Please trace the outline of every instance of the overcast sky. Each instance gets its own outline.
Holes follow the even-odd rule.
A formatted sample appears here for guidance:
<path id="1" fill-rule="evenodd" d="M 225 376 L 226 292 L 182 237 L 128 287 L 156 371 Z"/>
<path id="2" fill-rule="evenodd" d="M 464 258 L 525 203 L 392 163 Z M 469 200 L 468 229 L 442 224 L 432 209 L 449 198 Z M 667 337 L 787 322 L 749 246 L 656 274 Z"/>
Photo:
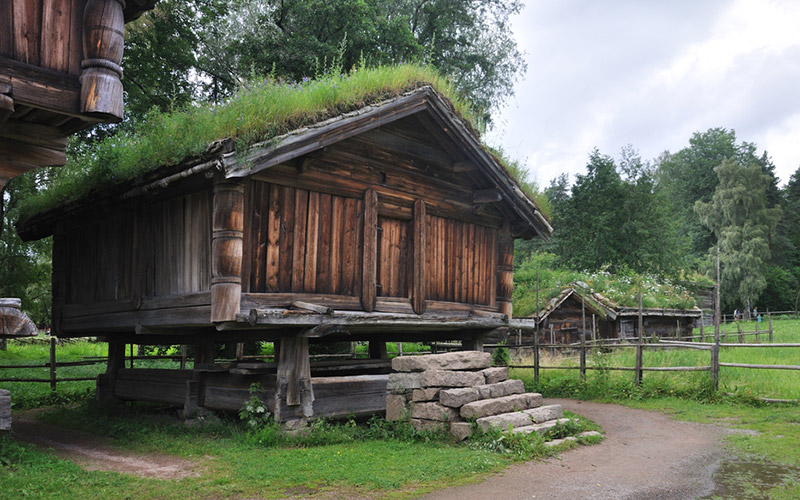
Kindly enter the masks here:
<path id="1" fill-rule="evenodd" d="M 653 159 L 666 149 L 674 153 L 687 145 L 692 133 L 718 126 L 736 130 L 737 140 L 757 143 L 759 153 L 768 150 L 783 185 L 800 165 L 800 0 L 681 0 L 659 1 L 627 0 L 526 0 L 523 12 L 514 19 L 513 30 L 528 63 L 528 72 L 516 85 L 515 94 L 495 117 L 496 126 L 485 138 L 490 145 L 501 145 L 511 156 L 525 163 L 536 181 L 544 188 L 560 173 L 584 173 L 589 152 L 596 147 L 603 153 L 618 159 L 620 149 L 629 143 L 646 159 Z"/>

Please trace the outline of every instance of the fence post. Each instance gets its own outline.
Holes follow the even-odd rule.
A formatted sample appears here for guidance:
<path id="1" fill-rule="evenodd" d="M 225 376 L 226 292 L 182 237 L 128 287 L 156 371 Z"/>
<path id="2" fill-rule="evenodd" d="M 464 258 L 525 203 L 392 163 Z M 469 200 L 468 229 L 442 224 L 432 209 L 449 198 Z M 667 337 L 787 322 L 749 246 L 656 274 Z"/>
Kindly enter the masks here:
<path id="1" fill-rule="evenodd" d="M 772 343 L 773 341 L 773 325 L 770 312 L 767 309 L 767 316 L 769 328 L 769 342 Z"/>
<path id="2" fill-rule="evenodd" d="M 639 314 L 638 315 L 639 331 L 638 340 L 636 348 L 635 384 L 637 386 L 641 385 L 642 379 L 643 348 L 643 336 L 644 338 L 643 326 L 642 296 L 640 291 L 638 295 Z"/>
<path id="3" fill-rule="evenodd" d="M 50 338 L 50 360 L 49 364 L 50 374 L 50 385 L 51 391 L 56 391 L 56 384 L 57 380 L 56 375 L 56 338 L 52 336 Z"/>
<path id="4" fill-rule="evenodd" d="M 755 326 L 755 337 L 757 344 L 759 341 L 759 324 L 756 317 Z"/>
<path id="5" fill-rule="evenodd" d="M 738 321 L 736 322 L 737 326 L 739 342 L 741 343 L 744 343 L 744 337 L 740 322 Z"/>
<path id="6" fill-rule="evenodd" d="M 701 311 L 700 330 L 700 342 L 704 342 L 705 341 L 704 332 L 704 314 L 702 310 Z"/>
<path id="7" fill-rule="evenodd" d="M 711 371 L 712 383 L 714 391 L 717 391 L 719 386 L 719 337 L 717 337 L 713 346 L 711 350 Z"/>
<path id="8" fill-rule="evenodd" d="M 539 338 L 538 329 L 538 323 L 537 325 L 537 329 L 534 333 L 534 383 L 537 384 L 539 383 L 539 366 L 540 362 L 539 343 L 538 336 Z"/>

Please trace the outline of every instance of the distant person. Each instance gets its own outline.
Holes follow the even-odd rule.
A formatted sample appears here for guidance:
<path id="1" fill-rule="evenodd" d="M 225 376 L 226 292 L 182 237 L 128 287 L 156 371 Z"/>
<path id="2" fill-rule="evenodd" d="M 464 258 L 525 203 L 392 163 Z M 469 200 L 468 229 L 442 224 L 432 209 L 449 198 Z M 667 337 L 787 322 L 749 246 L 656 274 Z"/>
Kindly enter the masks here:
<path id="1" fill-rule="evenodd" d="M 734 312 L 734 319 L 735 321 L 739 320 L 739 317 L 740 313 L 737 307 Z"/>
<path id="2" fill-rule="evenodd" d="M 753 313 L 752 315 L 753 319 L 757 319 L 758 317 L 758 312 L 757 307 L 754 307 L 753 309 Z"/>

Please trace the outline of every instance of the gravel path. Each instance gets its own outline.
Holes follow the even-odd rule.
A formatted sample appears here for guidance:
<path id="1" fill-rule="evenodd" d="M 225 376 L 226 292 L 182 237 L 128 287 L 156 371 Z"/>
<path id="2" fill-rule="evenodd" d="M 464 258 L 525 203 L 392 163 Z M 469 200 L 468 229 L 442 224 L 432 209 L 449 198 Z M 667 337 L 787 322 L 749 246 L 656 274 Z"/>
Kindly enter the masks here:
<path id="1" fill-rule="evenodd" d="M 581 498 L 604 499 L 687 499 L 707 495 L 713 490 L 712 474 L 725 456 L 721 442 L 725 430 L 715 426 L 676 421 L 661 413 L 627 408 L 619 405 L 556 399 L 548 399 L 544 404 L 560 404 L 565 408 L 593 420 L 603 428 L 606 438 L 600 445 L 586 446 L 562 453 L 561 457 L 538 462 L 519 464 L 478 484 L 445 489 L 420 497 L 432 500 L 454 499 L 461 500 L 500 498 L 504 500 L 527 499 L 576 499 Z"/>

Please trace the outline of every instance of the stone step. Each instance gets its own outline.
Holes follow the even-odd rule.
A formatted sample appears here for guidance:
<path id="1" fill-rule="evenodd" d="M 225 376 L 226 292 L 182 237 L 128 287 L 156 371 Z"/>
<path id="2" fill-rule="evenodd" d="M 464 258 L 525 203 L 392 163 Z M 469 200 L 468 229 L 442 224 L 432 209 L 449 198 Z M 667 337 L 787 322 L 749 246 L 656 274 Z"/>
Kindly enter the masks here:
<path id="1" fill-rule="evenodd" d="M 602 436 L 602 434 L 596 431 L 586 431 L 576 436 L 569 436 L 561 439 L 557 439 L 550 441 L 544 443 L 546 447 L 550 447 L 557 446 L 563 443 L 568 442 L 578 441 L 579 437 Z"/>
<path id="2" fill-rule="evenodd" d="M 522 411 L 538 407 L 542 405 L 542 398 L 541 394 L 535 393 L 521 393 L 496 398 L 480 400 L 465 404 L 461 408 L 460 413 L 461 417 L 466 419 L 475 418 L 475 419 L 517 411 Z"/>
<path id="3" fill-rule="evenodd" d="M 524 383 L 520 380 L 506 380 L 506 381 L 490 384 L 480 385 L 472 387 L 441 390 L 439 393 L 439 400 L 443 405 L 456 408 L 478 400 L 496 398 L 525 392 Z"/>
<path id="4" fill-rule="evenodd" d="M 481 370 L 491 367 L 491 354 L 485 352 L 475 351 L 458 351 L 447 353 L 426 355 L 422 356 L 403 356 L 397 357 L 392 360 L 392 369 L 398 372 L 420 372 L 428 370 Z"/>
<path id="5" fill-rule="evenodd" d="M 507 429 L 510 424 L 514 428 L 518 428 L 543 423 L 547 421 L 562 418 L 563 412 L 561 405 L 548 405 L 526 410 L 501 414 L 477 419 L 476 422 L 483 431 L 486 431 L 493 427 L 503 430 Z"/>
<path id="6" fill-rule="evenodd" d="M 513 433 L 525 433 L 527 434 L 533 432 L 542 433 L 549 429 L 555 427 L 558 423 L 563 424 L 568 422 L 571 420 L 568 418 L 560 418 L 560 419 L 548 421 L 540 424 L 536 424 L 517 428 L 513 429 Z"/>

